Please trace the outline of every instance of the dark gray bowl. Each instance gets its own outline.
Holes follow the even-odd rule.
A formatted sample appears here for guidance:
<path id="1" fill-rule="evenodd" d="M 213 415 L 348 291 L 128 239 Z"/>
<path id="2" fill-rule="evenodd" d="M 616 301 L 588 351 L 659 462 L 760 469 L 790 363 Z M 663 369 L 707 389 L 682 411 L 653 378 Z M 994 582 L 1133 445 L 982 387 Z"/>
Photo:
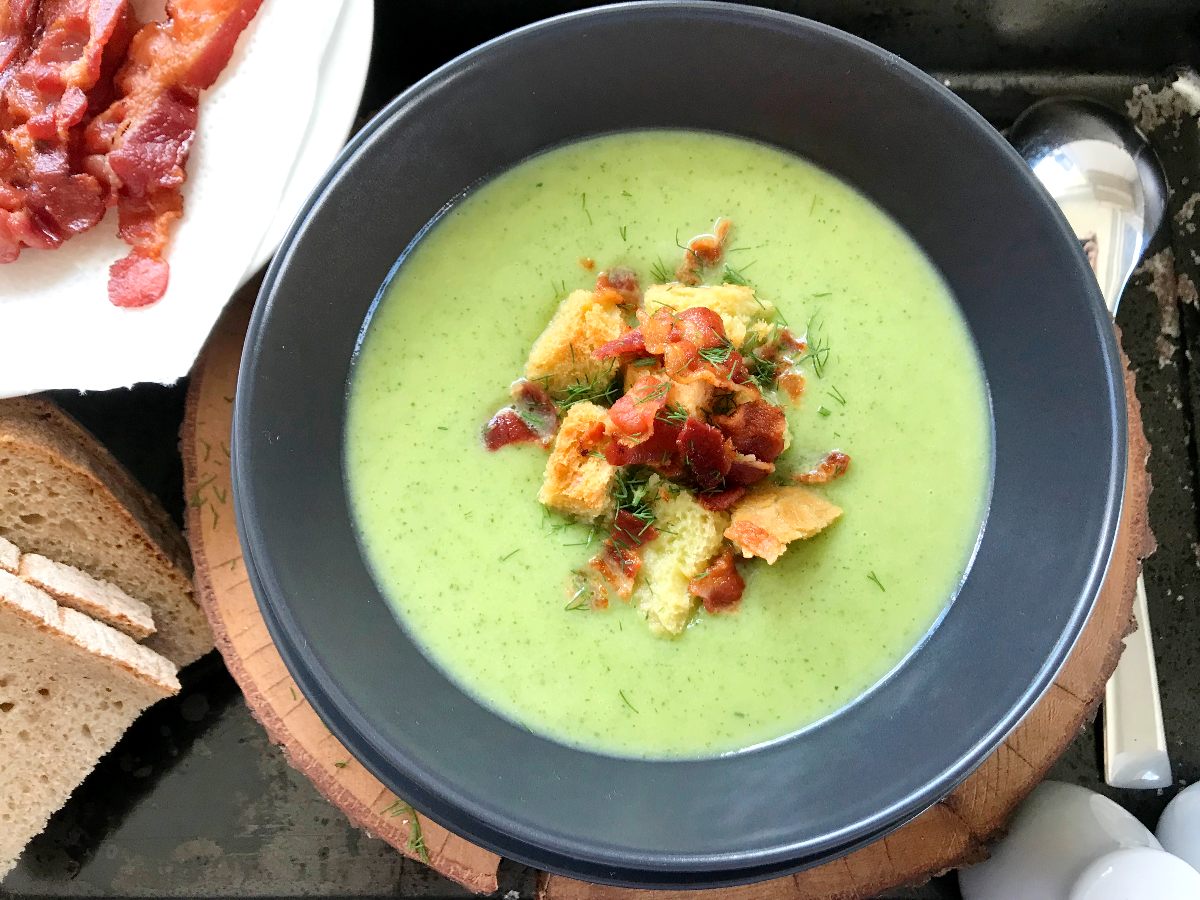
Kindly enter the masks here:
<path id="1" fill-rule="evenodd" d="M 941 86 L 892 55 L 836 30 L 786 15 L 716 4 L 655 4 L 604 8 L 558 18 L 508 35 L 453 61 L 396 99 L 357 136 L 309 203 L 267 275 L 249 332 L 239 384 L 234 429 L 234 480 L 241 533 L 256 594 L 284 659 L 318 713 L 358 759 L 417 808 L 475 842 L 539 867 L 616 883 L 713 885 L 756 879 L 818 863 L 891 830 L 947 793 L 1000 742 L 1052 681 L 1091 608 L 1111 552 L 1124 479 L 1124 403 L 1111 324 L 1073 235 L 1019 158 L 983 120 Z M 798 152 L 858 187 L 904 224 L 951 284 L 980 349 L 992 395 L 995 444 L 993 499 L 977 557 L 957 600 L 924 645 L 890 679 L 845 711 L 789 740 L 725 758 L 684 763 L 619 760 L 566 747 L 518 728 L 464 695 L 430 664 L 397 623 L 359 556 L 343 486 L 342 432 L 352 354 L 367 311 L 401 251 L 446 203 L 472 185 L 547 147 L 598 132 L 659 126 L 692 127 L 741 135 Z"/>

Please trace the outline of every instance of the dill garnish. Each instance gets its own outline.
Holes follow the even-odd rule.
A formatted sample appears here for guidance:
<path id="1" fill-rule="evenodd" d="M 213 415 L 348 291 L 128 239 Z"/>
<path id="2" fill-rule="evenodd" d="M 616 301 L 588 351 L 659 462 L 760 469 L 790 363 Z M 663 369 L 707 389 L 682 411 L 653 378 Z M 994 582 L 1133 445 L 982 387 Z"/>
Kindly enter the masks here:
<path id="1" fill-rule="evenodd" d="M 609 407 L 619 396 L 618 386 L 614 379 L 615 372 L 613 361 L 609 360 L 605 367 L 586 381 L 577 381 L 556 392 L 553 398 L 561 415 L 574 404 L 585 401 L 595 402 Z"/>
<path id="2" fill-rule="evenodd" d="M 627 225 L 621 225 L 618 229 L 623 242 L 627 242 Z"/>
<path id="3" fill-rule="evenodd" d="M 886 592 L 886 589 L 874 571 L 871 571 L 868 575 L 868 580 L 873 581 L 881 591 Z"/>
<path id="4" fill-rule="evenodd" d="M 416 854 L 425 864 L 429 864 L 430 858 L 423 836 L 422 826 L 418 816 L 412 806 L 398 799 L 385 810 L 382 814 L 394 817 L 404 816 L 408 817 L 409 835 L 406 845 L 408 851 Z"/>
<path id="5" fill-rule="evenodd" d="M 635 402 L 634 406 L 650 401 L 656 401 L 665 397 L 669 390 L 671 382 L 663 381 L 650 392 Z"/>
<path id="6" fill-rule="evenodd" d="M 564 608 L 565 611 L 570 611 L 585 610 L 591 608 L 586 595 L 588 589 L 587 578 L 581 573 L 575 572 L 575 582 L 578 587 Z"/>
<path id="7" fill-rule="evenodd" d="M 629 365 L 636 367 L 648 367 L 657 365 L 659 361 L 653 357 L 646 357 L 632 362 Z"/>
<path id="8" fill-rule="evenodd" d="M 674 279 L 673 273 L 669 271 L 665 263 L 660 259 L 650 266 L 651 275 L 656 283 L 668 283 Z"/>
<path id="9" fill-rule="evenodd" d="M 845 406 L 847 402 L 846 400 L 836 386 L 832 386 L 827 393 L 835 399 L 841 405 Z"/>
<path id="10" fill-rule="evenodd" d="M 348 760 L 343 760 L 339 761 L 335 761 L 334 764 L 335 768 L 342 769 L 346 768 L 349 765 Z"/>
<path id="11" fill-rule="evenodd" d="M 673 403 L 668 405 L 659 416 L 661 420 L 675 424 L 683 424 L 687 421 L 689 414 L 686 408 L 679 404 Z"/>
<path id="12" fill-rule="evenodd" d="M 517 548 L 499 559 L 502 562 L 504 562 L 516 555 L 520 550 L 520 548 Z"/>
<path id="13" fill-rule="evenodd" d="M 732 343 L 726 339 L 719 345 L 712 347 L 704 348 L 699 351 L 699 355 L 707 361 L 715 365 L 721 365 L 726 363 L 734 349 Z"/>
<path id="14" fill-rule="evenodd" d="M 627 190 L 622 190 L 621 192 L 622 196 L 629 198 L 632 198 L 633 195 Z"/>
<path id="15" fill-rule="evenodd" d="M 724 268 L 723 281 L 724 283 L 742 286 L 750 286 L 750 283 L 743 273 L 755 263 L 751 262 L 743 266 L 739 269 L 726 264 Z"/>
<path id="16" fill-rule="evenodd" d="M 585 192 L 581 194 L 581 207 L 588 219 L 589 225 L 593 224 L 592 217 L 587 207 L 587 194 Z"/>
<path id="17" fill-rule="evenodd" d="M 818 378 L 823 378 L 829 361 L 830 351 L 828 340 L 820 331 L 822 324 L 815 315 L 807 322 L 806 333 L 807 353 L 801 358 L 801 362 L 811 362 L 814 372 Z"/>
<path id="18" fill-rule="evenodd" d="M 650 505 L 650 485 L 651 471 L 643 467 L 631 466 L 618 469 L 616 475 L 612 494 L 617 511 L 625 511 L 639 520 L 645 528 L 654 524 L 656 516 Z"/>
<path id="19" fill-rule="evenodd" d="M 624 691 L 619 689 L 618 693 L 624 705 L 634 712 L 638 714 L 638 711 L 629 700 Z"/>
<path id="20" fill-rule="evenodd" d="M 831 411 L 823 405 L 819 406 L 817 411 L 819 415 L 823 417 L 827 417 L 831 415 Z"/>

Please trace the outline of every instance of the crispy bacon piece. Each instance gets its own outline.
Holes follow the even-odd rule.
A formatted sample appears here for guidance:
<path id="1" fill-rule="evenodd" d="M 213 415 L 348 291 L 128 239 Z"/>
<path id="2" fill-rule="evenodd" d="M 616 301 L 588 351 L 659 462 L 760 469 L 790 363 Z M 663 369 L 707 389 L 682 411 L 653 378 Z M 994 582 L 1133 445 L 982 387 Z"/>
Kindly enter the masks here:
<path id="1" fill-rule="evenodd" d="M 623 509 L 618 511 L 613 523 L 609 538 L 625 548 L 636 549 L 656 538 L 659 533 L 652 525 L 640 519 L 627 510 Z"/>
<path id="2" fill-rule="evenodd" d="M 181 213 L 180 189 L 186 177 L 185 169 L 197 124 L 199 92 L 211 86 L 230 59 L 239 36 L 258 11 L 263 0 L 168 0 L 166 20 L 145 25 L 132 39 L 126 61 L 114 79 L 120 97 L 88 125 L 85 138 L 90 173 L 106 178 L 116 191 L 120 210 L 119 231 L 132 253 L 110 269 L 109 298 L 115 305 L 127 307 L 144 306 L 159 300 L 166 289 L 169 271 L 164 256 L 171 228 Z"/>
<path id="3" fill-rule="evenodd" d="M 597 294 L 609 291 L 613 291 L 620 295 L 619 305 L 628 309 L 634 309 L 640 304 L 642 296 L 638 279 L 636 273 L 628 267 L 618 266 L 609 271 L 601 272 L 597 278 L 595 288 Z"/>
<path id="4" fill-rule="evenodd" d="M 747 492 L 747 488 L 741 485 L 727 488 L 721 491 L 713 493 L 699 493 L 696 498 L 700 505 L 709 510 L 716 512 L 727 511 L 743 498 Z"/>
<path id="5" fill-rule="evenodd" d="M 803 395 L 806 383 L 804 377 L 800 372 L 793 370 L 789 370 L 777 376 L 777 383 L 778 387 L 785 391 L 792 400 L 797 400 Z"/>
<path id="6" fill-rule="evenodd" d="M 713 421 L 730 440 L 739 453 L 750 455 L 763 462 L 772 462 L 784 451 L 787 426 L 784 410 L 762 399 L 758 399 L 737 406 L 731 414 L 712 417 Z"/>
<path id="7" fill-rule="evenodd" d="M 730 549 L 726 549 L 712 561 L 704 572 L 689 582 L 688 589 L 689 593 L 702 599 L 706 612 L 713 613 L 734 610 L 740 602 L 746 584 L 737 570 L 734 556 Z"/>
<path id="8" fill-rule="evenodd" d="M 689 241 L 685 249 L 684 258 L 676 272 L 676 280 L 686 285 L 696 285 L 700 283 L 699 273 L 704 269 L 717 265 L 722 260 L 732 223 L 728 218 L 720 217 L 715 221 L 713 232 L 696 236 Z"/>
<path id="9" fill-rule="evenodd" d="M 669 382 L 651 375 L 642 375 L 624 395 L 615 402 L 609 411 L 609 417 L 618 436 L 626 443 L 638 443 L 650 437 L 658 414 L 664 407 L 669 387 Z"/>
<path id="10" fill-rule="evenodd" d="M 610 441 L 604 451 L 606 459 L 613 466 L 637 465 L 649 465 L 661 474 L 668 477 L 674 477 L 682 473 L 682 467 L 679 462 L 678 439 L 682 426 L 661 416 L 655 421 L 651 436 L 640 443 L 630 446 L 621 441 Z"/>
<path id="11" fill-rule="evenodd" d="M 593 353 L 594 358 L 601 360 L 626 355 L 641 357 L 649 355 L 646 348 L 644 338 L 640 329 L 634 328 L 626 332 L 621 337 L 600 346 Z"/>
<path id="12" fill-rule="evenodd" d="M 484 442 L 487 449 L 494 451 L 513 443 L 538 442 L 544 447 L 549 446 L 557 430 L 558 420 L 556 407 L 543 386 L 537 382 L 522 378 L 513 382 L 510 388 L 513 404 L 498 411 L 486 425 L 484 431 Z M 603 426 L 598 423 L 599 431 L 588 449 L 597 444 L 603 436 Z"/>
<path id="13" fill-rule="evenodd" d="M 852 459 L 848 455 L 840 451 L 835 450 L 827 453 L 818 464 L 806 472 L 796 473 L 793 477 L 794 481 L 806 484 L 820 484 L 827 483 L 846 474 Z"/>
<path id="14" fill-rule="evenodd" d="M 750 486 L 763 480 L 775 470 L 774 462 L 764 462 L 751 455 L 735 453 L 730 469 L 726 476 L 726 484 L 731 485 Z"/>
<path id="15" fill-rule="evenodd" d="M 495 451 L 509 444 L 538 441 L 538 436 L 528 424 L 522 420 L 513 407 L 506 407 L 495 414 L 485 427 L 483 437 L 485 447 L 490 451 Z"/>
<path id="16" fill-rule="evenodd" d="M 677 320 L 680 327 L 682 340 L 688 341 L 700 350 L 722 346 L 728 344 L 723 322 L 719 314 L 706 307 L 692 307 L 677 313 Z"/>
<path id="17" fill-rule="evenodd" d="M 678 445 L 684 464 L 701 491 L 716 491 L 721 485 L 725 476 L 730 470 L 733 457 L 733 448 L 719 429 L 694 418 L 688 418 L 679 436 Z"/>
<path id="18" fill-rule="evenodd" d="M 0 21 L 7 20 L 15 30 L 0 37 L 0 201 L 0 262 L 12 262 L 24 246 L 52 249 L 70 237 L 94 226 L 103 217 L 109 201 L 108 187 L 89 174 L 76 172 L 77 128 L 89 110 L 89 94 L 101 78 L 106 48 L 116 35 L 127 33 L 131 19 L 127 0 L 43 0 L 34 19 L 30 14 L 35 5 L 23 1 L 0 0 Z M 37 45 L 20 36 L 32 26 Z"/>
<path id="19" fill-rule="evenodd" d="M 644 311 L 639 311 L 638 317 L 643 335 L 643 341 L 647 351 L 652 354 L 659 355 L 664 353 L 668 344 L 678 340 L 682 337 L 682 331 L 677 318 L 677 313 L 670 309 L 664 307 L 647 316 Z"/>

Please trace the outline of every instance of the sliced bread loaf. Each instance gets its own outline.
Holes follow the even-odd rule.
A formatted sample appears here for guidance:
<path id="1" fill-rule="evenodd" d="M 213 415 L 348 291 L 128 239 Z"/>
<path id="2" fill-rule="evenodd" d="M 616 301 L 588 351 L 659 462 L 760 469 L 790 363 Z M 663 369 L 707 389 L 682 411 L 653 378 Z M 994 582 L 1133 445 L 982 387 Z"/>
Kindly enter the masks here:
<path id="1" fill-rule="evenodd" d="M 48 593 L 61 605 L 81 612 L 122 632 L 140 642 L 156 632 L 152 614 L 148 605 L 130 596 L 113 584 L 93 578 L 77 568 L 53 561 L 37 554 L 24 554 L 20 560 L 18 574 L 23 580 Z"/>
<path id="2" fill-rule="evenodd" d="M 7 572 L 0 572 L 0 878 L 13 867 L 25 844 L 43 829 L 50 817 L 146 707 L 180 690 L 174 664 L 123 634 L 76 611 L 59 607 L 49 595 Z"/>
<path id="3" fill-rule="evenodd" d="M 20 550 L 13 544 L 0 536 L 0 571 L 4 571 L 15 574 L 19 569 Z"/>
<path id="4" fill-rule="evenodd" d="M 213 642 L 207 622 L 192 596 L 190 557 L 184 539 L 163 509 L 86 430 L 50 402 L 35 397 L 0 400 L 0 533 L 25 551 L 77 567 L 93 577 L 107 581 L 150 605 L 157 631 L 145 643 L 182 667 L 211 649 Z"/>

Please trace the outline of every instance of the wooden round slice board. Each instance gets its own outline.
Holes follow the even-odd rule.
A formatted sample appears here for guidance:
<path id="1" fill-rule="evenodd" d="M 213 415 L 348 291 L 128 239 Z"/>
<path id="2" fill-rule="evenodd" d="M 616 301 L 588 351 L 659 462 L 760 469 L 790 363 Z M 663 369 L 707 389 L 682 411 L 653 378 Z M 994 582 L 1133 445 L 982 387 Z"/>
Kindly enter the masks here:
<path id="1" fill-rule="evenodd" d="M 231 500 L 229 442 L 236 377 L 254 292 L 245 290 L 226 310 L 193 372 L 181 438 L 187 496 L 187 534 L 195 561 L 197 595 L 211 623 L 219 649 L 253 712 L 288 758 L 350 821 L 463 885 L 482 893 L 496 890 L 498 857 L 420 817 L 354 760 L 303 698 L 270 640 L 243 566 Z M 1094 611 L 1062 672 L 1034 709 L 991 757 L 949 796 L 889 836 L 846 857 L 792 876 L 745 887 L 684 894 L 721 900 L 858 900 L 899 885 L 924 881 L 951 868 L 984 858 L 986 843 L 999 834 L 1013 811 L 1094 715 L 1131 624 L 1131 606 L 1141 562 L 1155 547 L 1146 516 L 1150 483 L 1144 466 L 1149 454 L 1130 372 L 1125 372 L 1130 416 L 1129 443 L 1130 470 L 1118 539 L 1109 573 Z M 658 893 L 590 885 L 558 876 L 543 876 L 539 884 L 540 900 L 642 900 Z"/>

